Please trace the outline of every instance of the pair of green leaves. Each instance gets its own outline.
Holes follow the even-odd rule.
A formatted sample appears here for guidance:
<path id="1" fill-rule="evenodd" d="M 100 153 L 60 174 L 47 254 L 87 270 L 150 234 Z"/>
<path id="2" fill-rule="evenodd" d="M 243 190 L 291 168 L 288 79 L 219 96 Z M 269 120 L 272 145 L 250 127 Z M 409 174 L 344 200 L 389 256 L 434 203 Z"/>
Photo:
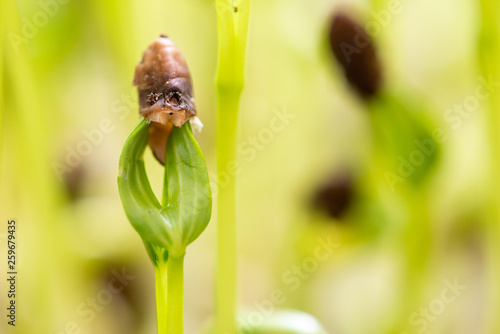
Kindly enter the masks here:
<path id="1" fill-rule="evenodd" d="M 147 145 L 150 125 L 149 120 L 143 119 L 127 139 L 120 158 L 118 182 L 120 196 L 127 216 L 132 225 L 142 238 L 153 262 L 155 263 L 157 254 L 154 250 L 159 247 L 167 250 L 169 256 L 179 257 L 183 255 L 187 246 L 191 243 L 201 234 L 208 224 L 211 214 L 212 200 L 207 168 L 203 155 L 194 137 L 189 122 L 180 127 L 174 127 L 167 144 L 166 150 L 165 173 L 163 197 L 162 204 L 158 200 L 152 190 L 146 173 L 143 154 Z"/>

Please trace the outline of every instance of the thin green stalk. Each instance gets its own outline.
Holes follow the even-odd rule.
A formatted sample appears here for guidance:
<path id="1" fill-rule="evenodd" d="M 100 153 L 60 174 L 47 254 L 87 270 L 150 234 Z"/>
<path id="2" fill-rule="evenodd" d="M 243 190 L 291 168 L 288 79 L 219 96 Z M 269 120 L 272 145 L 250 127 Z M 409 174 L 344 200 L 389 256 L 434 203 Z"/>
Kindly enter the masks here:
<path id="1" fill-rule="evenodd" d="M 497 258 L 500 254 L 500 246 L 498 242 L 500 235 L 500 133 L 499 129 L 500 125 L 500 90 L 496 89 L 491 95 L 489 99 L 487 126 L 487 130 L 489 138 L 490 173 L 488 182 L 491 186 L 492 191 L 490 205 L 490 218 L 486 227 L 489 233 L 487 237 L 488 253 L 488 263 L 489 273 L 488 277 L 489 285 L 488 291 L 491 291 L 491 300 L 488 308 L 490 311 L 488 315 L 489 322 L 488 327 L 490 333 L 498 333 L 500 330 L 500 319 L 497 315 L 500 308 L 500 288 L 499 284 L 500 270 L 500 263 Z M 482 22 L 479 37 L 478 55 L 479 57 L 479 63 L 483 78 L 487 80 L 492 77 L 497 83 L 500 79 L 500 24 L 498 20 L 498 4 L 496 0 L 480 0 Z"/>
<path id="2" fill-rule="evenodd" d="M 385 0 L 372 0 L 370 1 L 372 10 L 378 11 L 387 7 L 387 1 Z"/>
<path id="3" fill-rule="evenodd" d="M 166 313 L 167 315 L 167 291 L 165 287 L 166 286 L 167 268 L 167 263 L 160 261 L 154 266 L 155 272 L 156 301 L 157 321 L 157 334 L 164 334 L 168 333 L 167 330 Z"/>
<path id="4" fill-rule="evenodd" d="M 6 52 L 5 43 L 4 33 L 5 29 L 5 22 L 4 17 L 5 13 L 4 6 L 0 5 L 0 36 L 2 36 L 0 43 L 0 174 L 1 176 L 2 157 L 3 135 L 4 131 L 3 130 L 4 108 L 4 93 L 3 89 L 4 71 L 4 52 Z"/>
<path id="5" fill-rule="evenodd" d="M 216 0 L 218 27 L 218 42 L 219 46 L 218 59 L 218 69 L 216 82 L 218 107 L 217 114 L 217 168 L 219 175 L 227 170 L 228 166 L 236 161 L 236 151 L 238 131 L 238 109 L 244 82 L 244 69 L 250 4 L 249 0 L 238 1 L 237 5 L 230 0 Z M 216 333 L 224 333 L 231 334 L 236 333 L 235 313 L 236 309 L 236 279 L 237 261 L 236 252 L 237 248 L 236 235 L 236 206 L 235 193 L 236 181 L 234 177 L 226 185 L 218 184 L 218 255 L 216 293 Z"/>
<path id="6" fill-rule="evenodd" d="M 426 157 L 426 162 L 413 170 L 412 174 L 400 181 L 393 184 L 398 206 L 403 206 L 407 216 L 405 220 L 401 222 L 404 228 L 397 238 L 398 251 L 401 256 L 401 277 L 400 294 L 405 297 L 401 299 L 390 333 L 398 334 L 408 328 L 408 320 L 411 314 L 420 307 L 424 295 L 433 247 L 432 222 L 430 218 L 429 205 L 429 195 L 431 191 L 429 181 L 436 164 L 439 160 L 440 148 L 436 142 L 434 152 Z M 379 141 L 379 145 L 375 146 L 374 157 L 378 169 L 373 169 L 373 177 L 385 183 L 387 170 L 396 170 L 399 163 L 399 157 L 405 157 L 415 150 L 415 140 L 427 140 L 431 137 L 429 129 L 433 129 L 424 116 L 425 108 L 409 100 L 387 91 L 371 103 L 371 117 L 376 137 Z"/>
<path id="7" fill-rule="evenodd" d="M 37 65 L 30 56 L 27 45 L 23 44 L 15 46 L 6 36 L 2 35 L 5 51 L 2 55 L 8 70 L 6 76 L 9 87 L 8 105 L 13 109 L 9 116 L 16 125 L 17 139 L 9 144 L 16 148 L 15 164 L 23 168 L 17 170 L 19 183 L 18 188 L 23 190 L 25 204 L 29 211 L 20 213 L 30 225 L 30 231 L 24 237 L 34 239 L 33 249 L 37 249 L 37 254 L 43 258 L 52 258 L 58 261 L 62 258 L 54 251 L 55 244 L 47 241 L 54 237 L 53 224 L 53 215 L 57 194 L 53 180 L 53 172 L 50 168 L 49 139 L 48 122 L 49 118 L 45 112 L 40 94 L 40 85 L 33 70 Z M 48 332 L 53 328 L 57 318 L 53 303 L 48 302 L 54 298 L 51 289 L 56 288 L 60 282 L 61 275 L 57 267 L 49 263 L 34 262 L 24 271 L 25 277 L 31 277 L 33 273 L 38 273 L 36 284 L 25 284 L 25 294 L 33 296 L 33 303 L 26 305 L 26 313 L 33 309 L 44 309 L 44 316 L 34 314 L 33 321 L 25 324 L 30 327 L 36 323 L 38 332 Z M 16 1 L 12 0 L 1 1 L 2 21 L 4 32 L 10 35 L 22 36 L 22 17 Z M 40 286 L 47 287 L 41 290 Z"/>
<path id="8" fill-rule="evenodd" d="M 236 221 L 235 179 L 233 176 L 223 188 L 219 186 L 218 207 L 218 237 L 217 250 L 218 254 L 216 287 L 217 295 L 216 305 L 217 313 L 217 333 L 235 333 L 236 289 L 237 258 Z M 237 136 L 237 112 L 232 113 L 228 113 L 229 118 L 218 117 L 217 155 L 218 169 L 219 173 L 224 172 L 225 167 L 230 163 L 236 159 L 236 155 L 235 144 Z M 236 97 L 223 99 L 219 98 L 219 110 L 238 110 L 239 95 Z"/>
<path id="9" fill-rule="evenodd" d="M 183 295 L 184 289 L 183 274 L 184 254 L 180 257 L 170 257 L 167 262 L 167 303 L 166 307 L 167 313 L 167 318 L 166 333 L 171 334 L 183 334 Z"/>
<path id="10" fill-rule="evenodd" d="M 403 251 L 403 278 L 402 291 L 405 297 L 401 302 L 400 311 L 400 317 L 398 320 L 396 329 L 393 333 L 401 333 L 402 330 L 408 329 L 408 320 L 412 313 L 420 307 L 425 291 L 425 281 L 429 267 L 429 261 L 431 258 L 433 239 L 432 238 L 432 227 L 429 214 L 428 191 L 424 185 L 418 193 L 413 189 L 409 189 L 404 197 L 408 199 L 408 209 L 410 215 L 408 225 L 401 241 L 400 249 Z"/>
<path id="11" fill-rule="evenodd" d="M 177 257 L 170 257 L 166 258 L 165 254 L 166 250 L 156 248 L 155 251 L 157 260 L 154 266 L 155 270 L 156 301 L 157 319 L 157 334 L 183 334 L 183 295 L 184 291 L 183 272 L 184 255 Z"/>

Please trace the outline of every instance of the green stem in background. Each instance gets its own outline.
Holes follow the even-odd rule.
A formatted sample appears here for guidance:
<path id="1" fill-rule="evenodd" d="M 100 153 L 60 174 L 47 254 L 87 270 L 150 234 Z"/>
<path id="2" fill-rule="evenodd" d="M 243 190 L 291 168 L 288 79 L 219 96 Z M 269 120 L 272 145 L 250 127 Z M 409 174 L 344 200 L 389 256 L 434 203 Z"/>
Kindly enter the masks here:
<path id="1" fill-rule="evenodd" d="M 431 133 L 434 126 L 431 120 L 427 118 L 426 105 L 418 102 L 405 94 L 388 91 L 382 91 L 370 104 L 370 115 L 377 143 L 374 154 L 378 172 L 374 169 L 377 178 L 384 182 L 383 188 L 388 186 L 387 172 L 397 173 L 401 157 L 407 157 L 418 148 L 416 141 L 421 142 L 434 143 L 434 149 L 427 154 L 425 162 L 415 167 L 411 173 L 400 182 L 396 181 L 390 185 L 397 201 L 395 206 L 399 207 L 403 206 L 407 216 L 405 220 L 400 222 L 404 228 L 398 236 L 397 246 L 401 256 L 402 264 L 402 271 L 400 293 L 405 296 L 400 302 L 391 333 L 400 333 L 408 328 L 408 317 L 422 305 L 427 274 L 429 270 L 431 255 L 433 251 L 432 224 L 429 211 L 429 197 L 431 193 L 428 182 L 438 164 L 441 150 L 440 145 L 433 140 Z"/>
<path id="2" fill-rule="evenodd" d="M 16 184 L 17 189 L 22 189 L 22 202 L 19 206 L 30 210 L 20 213 L 25 222 L 29 222 L 29 227 L 23 236 L 26 245 L 31 243 L 31 247 L 21 249 L 27 251 L 27 259 L 34 249 L 41 258 L 54 259 L 45 263 L 38 261 L 33 262 L 23 271 L 27 278 L 37 274 L 36 284 L 26 284 L 24 288 L 26 295 L 32 296 L 30 305 L 25 305 L 25 313 L 33 315 L 32 321 L 25 323 L 27 332 L 50 332 L 56 325 L 57 313 L 54 306 L 61 300 L 54 300 L 53 289 L 60 289 L 64 275 L 55 264 L 63 258 L 55 250 L 56 244 L 46 241 L 54 239 L 54 214 L 57 198 L 56 184 L 49 153 L 50 143 L 47 123 L 50 118 L 44 110 L 40 92 L 42 85 L 38 84 L 34 69 L 38 65 L 30 55 L 28 47 L 25 43 L 16 44 L 10 42 L 6 35 L 2 35 L 5 51 L 2 55 L 5 61 L 6 77 L 9 89 L 8 100 L 5 101 L 11 110 L 9 114 L 9 121 L 15 124 L 16 140 L 11 140 L 8 144 L 15 148 L 15 154 L 8 163 L 20 167 L 16 169 L 17 175 L 8 175 L 20 182 Z M 3 31 L 15 36 L 22 36 L 22 18 L 25 13 L 20 13 L 17 1 L 11 0 L 0 1 Z M 32 311 L 44 309 L 43 316 Z"/>
<path id="3" fill-rule="evenodd" d="M 229 0 L 216 0 L 218 28 L 218 68 L 216 81 L 217 95 L 217 169 L 219 175 L 226 172 L 227 168 L 236 161 L 238 114 L 239 103 L 244 83 L 244 69 L 250 5 L 250 0 L 233 1 Z M 236 255 L 237 251 L 236 240 L 236 207 L 235 192 L 236 181 L 234 175 L 227 185 L 218 184 L 218 238 L 217 251 L 218 255 L 216 293 L 216 333 L 224 333 L 231 334 L 236 333 L 235 311 L 236 307 Z"/>
<path id="4" fill-rule="evenodd" d="M 387 0 L 371 0 L 370 3 L 372 10 L 378 11 L 379 10 L 383 9 L 387 7 Z"/>
<path id="5" fill-rule="evenodd" d="M 401 301 L 400 310 L 402 311 L 395 333 L 400 333 L 404 330 L 408 330 L 408 317 L 422 305 L 425 292 L 425 284 L 431 258 L 433 241 L 432 234 L 432 225 L 429 214 L 428 191 L 427 187 L 422 186 L 419 193 L 412 188 L 405 196 L 408 204 L 409 220 L 399 248 L 403 250 L 404 272 L 402 290 L 405 294 L 405 301 Z"/>
<path id="6" fill-rule="evenodd" d="M 6 51 L 4 38 L 0 42 L 0 174 L 1 176 L 2 156 L 3 137 L 4 135 L 3 127 L 4 107 L 3 83 L 4 77 L 4 52 Z M 4 17 L 5 13 L 4 6 L 0 6 L 0 36 L 5 36 L 3 31 L 6 31 L 5 27 L 5 21 Z"/>
<path id="7" fill-rule="evenodd" d="M 236 232 L 236 220 L 235 179 L 233 176 L 223 188 L 219 186 L 218 195 L 218 235 L 217 250 L 218 256 L 216 290 L 217 329 L 216 333 L 235 333 L 235 320 L 236 298 L 237 249 Z M 235 161 L 236 155 L 234 146 L 237 138 L 237 117 L 235 112 L 230 117 L 222 120 L 220 116 L 218 122 L 217 153 L 218 173 L 223 173 L 228 164 Z M 238 110 L 238 98 L 234 99 L 219 99 L 219 110 Z M 234 123 L 234 127 L 229 125 Z"/>
<path id="8" fill-rule="evenodd" d="M 491 95 L 488 101 L 489 103 L 487 123 L 487 129 L 489 140 L 490 172 L 488 181 L 492 190 L 490 206 L 490 218 L 487 227 L 489 233 L 487 237 L 488 255 L 489 280 L 488 291 L 491 291 L 491 300 L 488 309 L 492 310 L 488 315 L 490 329 L 488 332 L 497 333 L 500 331 L 500 319 L 497 315 L 500 305 L 500 288 L 499 284 L 500 269 L 498 259 L 500 252 L 498 241 L 500 237 L 500 130 L 500 90 L 496 89 Z M 500 80 L 500 23 L 498 19 L 498 0 L 480 0 L 481 17 L 482 21 L 479 38 L 478 52 L 480 68 L 483 76 L 487 81 L 490 77 L 496 82 Z"/>

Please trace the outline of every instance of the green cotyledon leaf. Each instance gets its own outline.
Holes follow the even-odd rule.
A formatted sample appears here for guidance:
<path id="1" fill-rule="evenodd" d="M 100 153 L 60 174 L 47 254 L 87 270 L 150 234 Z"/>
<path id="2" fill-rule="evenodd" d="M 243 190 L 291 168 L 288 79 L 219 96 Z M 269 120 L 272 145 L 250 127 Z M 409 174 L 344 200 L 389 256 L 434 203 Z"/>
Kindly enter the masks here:
<path id="1" fill-rule="evenodd" d="M 153 192 L 146 174 L 143 155 L 148 140 L 149 124 L 147 120 L 143 119 L 127 139 L 120 158 L 118 181 L 119 192 L 126 215 L 134 228 L 139 234 L 144 241 L 160 246 L 167 245 L 171 243 L 170 237 L 167 229 L 170 224 L 167 217 L 161 213 L 162 207 Z"/>
<path id="2" fill-rule="evenodd" d="M 176 254 L 183 251 L 183 248 L 194 241 L 204 230 L 208 224 L 211 215 L 212 199 L 207 167 L 204 157 L 193 134 L 190 123 L 186 122 L 182 127 L 174 127 L 167 143 L 165 165 L 165 178 L 163 196 L 163 206 L 172 224 L 172 228 L 175 232 L 174 243 L 170 251 Z"/>
<path id="3" fill-rule="evenodd" d="M 165 197 L 163 205 L 158 201 L 151 188 L 146 172 L 143 157 L 144 151 L 147 145 L 149 130 L 149 120 L 143 119 L 127 139 L 120 158 L 118 182 L 119 191 L 123 206 L 129 221 L 142 238 L 153 262 L 155 262 L 153 248 L 160 247 L 165 249 L 173 256 L 180 256 L 185 252 L 185 248 L 199 236 L 208 224 L 211 213 L 211 196 L 206 165 L 201 151 L 193 135 L 188 121 L 181 127 L 173 130 L 167 146 L 167 158 L 165 176 L 164 193 L 172 194 Z"/>

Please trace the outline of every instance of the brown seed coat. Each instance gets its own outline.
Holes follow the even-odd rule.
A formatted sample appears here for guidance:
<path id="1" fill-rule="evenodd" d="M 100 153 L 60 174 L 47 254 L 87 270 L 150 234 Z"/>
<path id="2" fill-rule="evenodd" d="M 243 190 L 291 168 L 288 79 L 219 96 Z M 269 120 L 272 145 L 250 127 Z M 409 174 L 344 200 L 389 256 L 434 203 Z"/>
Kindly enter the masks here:
<path id="1" fill-rule="evenodd" d="M 150 44 L 144 53 L 140 64 L 136 66 L 133 84 L 138 87 L 140 112 L 142 116 L 152 121 L 149 139 L 149 143 L 156 158 L 164 165 L 165 159 L 165 149 L 167 141 L 173 126 L 181 127 L 189 119 L 196 115 L 196 110 L 192 90 L 190 74 L 185 60 L 177 46 L 165 35 L 161 35 Z"/>

